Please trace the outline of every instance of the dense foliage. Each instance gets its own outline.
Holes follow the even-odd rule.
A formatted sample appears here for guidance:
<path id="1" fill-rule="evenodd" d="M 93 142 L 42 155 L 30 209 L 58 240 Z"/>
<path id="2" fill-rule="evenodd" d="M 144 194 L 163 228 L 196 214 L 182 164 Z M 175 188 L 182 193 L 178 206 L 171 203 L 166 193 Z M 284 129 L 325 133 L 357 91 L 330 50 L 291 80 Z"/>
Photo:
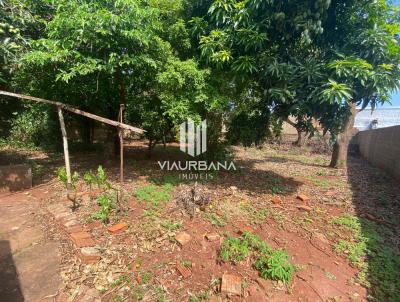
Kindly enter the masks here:
<path id="1" fill-rule="evenodd" d="M 212 126 L 212 139 L 218 140 L 223 120 L 228 127 L 229 142 L 247 145 L 260 144 L 270 135 L 273 126 L 277 129 L 289 116 L 299 133 L 313 134 L 317 121 L 336 143 L 334 166 L 343 159 L 348 139 L 347 130 L 351 129 L 356 105 L 373 107 L 389 100 L 389 95 L 399 87 L 400 72 L 398 63 L 400 58 L 399 36 L 400 28 L 398 8 L 385 1 L 341 0 L 295 1 L 251 0 L 247 1 L 229 0 L 202 1 L 142 0 L 117 1 L 105 0 L 61 1 L 4 0 L 0 2 L 2 20 L 0 33 L 1 87 L 61 101 L 113 119 L 118 117 L 119 104 L 126 104 L 125 120 L 145 129 L 150 149 L 161 139 L 175 136 L 177 125 L 189 117 L 197 121 L 207 118 Z M 93 124 L 90 120 L 74 118 L 82 129 L 81 137 L 90 143 Z M 7 104 L 1 114 L 3 124 L 21 109 Z M 29 114 L 14 121 L 13 126 L 36 123 L 27 121 Z M 52 120 L 50 108 L 45 120 Z M 23 133 L 21 126 L 12 133 Z M 20 136 L 21 142 L 31 138 Z"/>

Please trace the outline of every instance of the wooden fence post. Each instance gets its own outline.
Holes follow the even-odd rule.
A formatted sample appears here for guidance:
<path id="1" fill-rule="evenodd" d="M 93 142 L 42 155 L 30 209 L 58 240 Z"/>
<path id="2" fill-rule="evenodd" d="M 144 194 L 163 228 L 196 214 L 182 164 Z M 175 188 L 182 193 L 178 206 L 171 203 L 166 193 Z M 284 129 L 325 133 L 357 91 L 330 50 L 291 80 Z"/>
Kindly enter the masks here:
<path id="1" fill-rule="evenodd" d="M 124 149 L 123 142 L 124 144 L 123 138 L 124 132 L 122 128 L 119 128 L 120 147 L 120 183 L 123 184 L 124 180 Z M 125 108 L 125 106 L 124 104 L 120 104 L 119 117 L 119 122 L 122 123 L 123 123 L 123 112 Z"/>
<path id="2" fill-rule="evenodd" d="M 72 187 L 71 174 L 69 156 L 68 144 L 67 135 L 64 119 L 61 107 L 57 107 L 59 119 L 61 130 L 63 142 L 64 155 L 66 172 L 67 176 L 67 188 L 68 194 Z"/>

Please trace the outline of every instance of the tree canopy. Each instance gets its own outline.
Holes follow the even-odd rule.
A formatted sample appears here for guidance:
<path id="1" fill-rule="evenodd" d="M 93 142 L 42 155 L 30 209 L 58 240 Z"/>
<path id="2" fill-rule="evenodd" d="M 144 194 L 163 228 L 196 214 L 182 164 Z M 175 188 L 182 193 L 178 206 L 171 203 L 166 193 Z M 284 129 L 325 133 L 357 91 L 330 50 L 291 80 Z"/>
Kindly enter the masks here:
<path id="1" fill-rule="evenodd" d="M 57 1 L 6 0 L 1 2 L 4 21 L 1 25 L 2 42 L 0 49 L 2 64 L 1 77 L 7 88 L 62 101 L 111 118 L 117 119 L 119 104 L 126 104 L 126 120 L 146 129 L 151 145 L 172 132 L 177 125 L 188 117 L 197 120 L 207 117 L 221 121 L 222 116 L 228 119 L 229 138 L 231 142 L 248 145 L 261 143 L 271 133 L 270 129 L 278 126 L 290 116 L 295 118 L 294 124 L 298 131 L 313 134 L 316 120 L 331 135 L 332 141 L 348 143 L 343 135 L 355 106 L 366 107 L 389 101 L 390 93 L 399 88 L 400 30 L 399 9 L 386 1 L 341 0 L 295 1 L 252 0 L 244 1 L 232 0 L 198 1 L 147 0 L 111 1 L 107 0 Z"/>

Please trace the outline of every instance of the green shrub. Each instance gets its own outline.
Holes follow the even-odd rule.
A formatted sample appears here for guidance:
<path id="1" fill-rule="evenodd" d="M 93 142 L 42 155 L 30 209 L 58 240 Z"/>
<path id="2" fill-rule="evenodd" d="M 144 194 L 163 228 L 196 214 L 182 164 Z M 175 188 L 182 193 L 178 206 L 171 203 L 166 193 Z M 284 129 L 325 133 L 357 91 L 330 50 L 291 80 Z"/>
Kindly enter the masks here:
<path id="1" fill-rule="evenodd" d="M 274 250 L 265 242 L 261 240 L 259 236 L 251 232 L 244 232 L 240 238 L 228 237 L 223 242 L 220 253 L 221 258 L 225 261 L 229 261 L 236 263 L 242 261 L 251 256 L 255 257 L 254 267 L 259 271 L 262 278 L 282 281 L 282 282 L 287 283 L 291 282 L 295 269 L 294 265 L 293 265 L 287 252 L 283 250 Z"/>
<path id="2" fill-rule="evenodd" d="M 224 240 L 224 241 L 221 248 L 221 252 L 220 253 L 222 258 L 225 262 L 230 261 L 237 263 L 247 258 L 250 254 L 250 250 L 248 245 L 246 241 L 244 241 L 240 238 L 229 237 Z"/>
<path id="3" fill-rule="evenodd" d="M 294 265 L 291 263 L 290 258 L 287 252 L 283 250 L 277 250 L 270 253 L 262 253 L 258 258 L 255 263 L 255 268 L 259 271 L 262 278 L 266 279 L 279 280 L 285 283 L 291 282 L 295 269 Z"/>
<path id="4" fill-rule="evenodd" d="M 100 220 L 105 223 L 109 223 L 109 217 L 112 210 L 112 209 L 116 208 L 116 202 L 117 198 L 115 193 L 109 194 L 111 193 L 104 193 L 97 198 L 97 202 L 100 207 L 99 211 L 92 215 L 92 218 L 96 220 Z"/>

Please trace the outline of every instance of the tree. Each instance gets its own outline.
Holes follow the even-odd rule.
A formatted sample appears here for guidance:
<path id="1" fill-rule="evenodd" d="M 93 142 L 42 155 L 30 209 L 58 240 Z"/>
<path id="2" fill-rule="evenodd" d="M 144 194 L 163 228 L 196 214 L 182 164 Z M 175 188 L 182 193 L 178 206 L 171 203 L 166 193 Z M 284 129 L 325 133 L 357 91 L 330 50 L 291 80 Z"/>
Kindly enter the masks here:
<path id="1" fill-rule="evenodd" d="M 46 1 L 12 0 L 4 0 L 0 2 L 0 89 L 5 90 L 12 90 L 13 86 L 13 77 L 17 69 L 17 63 L 19 59 L 27 50 L 29 39 L 36 37 L 42 32 L 42 22 L 47 15 L 51 8 L 47 5 Z M 10 121 L 14 114 L 21 111 L 23 107 L 19 102 L 10 103 L 0 97 L 0 104 L 2 108 L 0 112 L 0 136 L 7 136 L 10 129 Z"/>
<path id="2" fill-rule="evenodd" d="M 236 86 L 251 89 L 242 83 L 254 83 L 261 96 L 260 104 L 285 119 L 290 113 L 297 117 L 300 129 L 303 125 L 307 128 L 312 117 L 318 120 L 324 128 L 324 132 L 329 131 L 335 143 L 331 166 L 340 166 L 346 162 L 349 134 L 357 105 L 366 106 L 386 102 L 391 91 L 399 87 L 399 45 L 398 41 L 399 25 L 399 14 L 397 9 L 383 1 L 359 1 L 355 0 L 339 1 L 281 1 L 277 2 L 263 1 L 249 1 L 217 0 L 211 4 L 208 16 L 196 21 L 196 24 L 206 23 L 203 27 L 207 28 L 207 34 L 200 37 L 200 47 L 204 57 L 210 65 L 232 74 Z M 308 71 L 313 69 L 319 71 L 313 75 Z"/>
<path id="3" fill-rule="evenodd" d="M 200 115 L 204 115 L 214 100 L 209 98 L 206 89 L 206 81 L 209 71 L 199 69 L 196 62 L 190 59 L 191 44 L 189 34 L 182 16 L 182 4 L 178 1 L 143 1 L 139 0 L 125 1 L 57 1 L 54 14 L 45 25 L 44 37 L 30 41 L 31 50 L 23 57 L 20 63 L 21 70 L 18 76 L 19 85 L 24 87 L 27 92 L 52 99 L 56 99 L 113 119 L 117 118 L 120 104 L 126 104 L 126 120 L 145 128 L 150 150 L 159 139 L 170 131 L 177 124 L 189 117 L 200 119 Z"/>

